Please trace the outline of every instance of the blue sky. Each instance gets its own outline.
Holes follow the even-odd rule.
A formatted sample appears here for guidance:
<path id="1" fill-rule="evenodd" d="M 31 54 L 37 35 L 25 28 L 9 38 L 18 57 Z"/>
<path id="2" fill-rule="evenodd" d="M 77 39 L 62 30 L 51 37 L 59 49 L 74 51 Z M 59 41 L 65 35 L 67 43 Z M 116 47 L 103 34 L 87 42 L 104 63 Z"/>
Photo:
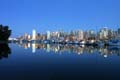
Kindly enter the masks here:
<path id="1" fill-rule="evenodd" d="M 106 26 L 114 29 L 120 26 L 120 0 L 0 0 L 0 24 L 7 25 L 9 25 L 12 30 L 12 36 L 16 36 L 24 34 L 26 32 L 31 33 L 33 28 L 37 30 L 37 32 L 46 32 L 47 30 L 54 31 L 62 29 L 66 31 L 81 29 L 85 30 L 90 29 L 98 29 Z"/>

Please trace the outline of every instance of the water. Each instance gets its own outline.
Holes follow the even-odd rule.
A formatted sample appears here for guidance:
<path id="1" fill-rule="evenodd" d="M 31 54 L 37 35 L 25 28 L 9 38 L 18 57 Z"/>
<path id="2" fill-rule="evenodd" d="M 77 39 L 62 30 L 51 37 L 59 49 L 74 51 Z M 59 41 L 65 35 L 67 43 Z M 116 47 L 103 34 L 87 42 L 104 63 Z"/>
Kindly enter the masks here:
<path id="1" fill-rule="evenodd" d="M 0 45 L 0 59 L 0 80 L 75 80 L 86 79 L 91 80 L 89 79 L 96 80 L 101 79 L 101 80 L 105 79 L 107 80 L 107 79 L 111 80 L 120 79 L 120 48 L 119 46 L 105 47 L 94 47 L 90 46 L 88 47 L 76 45 L 70 45 L 44 44 L 32 44 L 28 43 L 22 44 L 16 44 L 10 43 L 12 44 L 4 45 Z"/>

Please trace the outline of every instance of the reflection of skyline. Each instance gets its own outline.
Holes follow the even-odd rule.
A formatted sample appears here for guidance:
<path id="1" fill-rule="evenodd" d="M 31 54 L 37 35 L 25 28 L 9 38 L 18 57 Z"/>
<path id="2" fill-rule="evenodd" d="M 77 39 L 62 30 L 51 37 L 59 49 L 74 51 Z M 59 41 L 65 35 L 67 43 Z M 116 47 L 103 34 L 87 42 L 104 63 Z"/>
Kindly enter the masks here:
<path id="1" fill-rule="evenodd" d="M 106 47 L 97 47 L 89 46 L 79 45 L 81 46 L 77 45 L 68 45 L 54 44 L 45 44 L 31 43 L 24 43 L 22 44 L 17 44 L 20 46 L 25 48 L 26 49 L 30 48 L 31 47 L 32 48 L 32 52 L 35 53 L 37 49 L 42 49 L 46 51 L 47 52 L 51 52 L 52 51 L 56 53 L 62 53 L 66 52 L 66 51 L 70 53 L 74 53 L 78 54 L 78 55 L 87 53 L 88 54 L 101 53 L 99 54 L 105 57 L 109 56 L 107 55 L 117 54 L 119 57 L 120 53 L 120 47 L 116 46 L 118 47 L 114 46 Z"/>

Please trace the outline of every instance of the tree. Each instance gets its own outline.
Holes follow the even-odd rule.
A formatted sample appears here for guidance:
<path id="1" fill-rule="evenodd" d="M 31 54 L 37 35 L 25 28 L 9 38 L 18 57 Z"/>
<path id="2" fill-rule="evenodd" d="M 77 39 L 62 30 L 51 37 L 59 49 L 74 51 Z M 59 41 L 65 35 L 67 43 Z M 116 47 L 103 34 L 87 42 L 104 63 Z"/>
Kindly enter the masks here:
<path id="1" fill-rule="evenodd" d="M 11 29 L 10 31 L 8 26 L 6 26 L 0 25 L 0 41 L 7 41 L 9 37 L 11 34 Z"/>

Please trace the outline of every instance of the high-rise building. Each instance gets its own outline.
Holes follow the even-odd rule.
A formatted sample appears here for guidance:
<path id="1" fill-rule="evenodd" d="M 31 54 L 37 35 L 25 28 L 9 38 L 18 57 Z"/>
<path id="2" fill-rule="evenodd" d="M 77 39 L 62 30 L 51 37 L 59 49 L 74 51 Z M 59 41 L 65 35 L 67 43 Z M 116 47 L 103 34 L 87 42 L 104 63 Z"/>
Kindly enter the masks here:
<path id="1" fill-rule="evenodd" d="M 120 40 L 120 28 L 118 28 L 118 34 L 117 36 Z"/>
<path id="2" fill-rule="evenodd" d="M 94 37 L 95 39 L 95 32 L 93 30 L 89 30 L 88 35 L 89 33 L 89 38 L 93 39 Z"/>
<path id="3" fill-rule="evenodd" d="M 118 28 L 118 34 L 120 34 L 120 28 Z"/>
<path id="4" fill-rule="evenodd" d="M 77 40 L 79 41 L 84 39 L 84 32 L 81 30 L 78 31 Z"/>
<path id="5" fill-rule="evenodd" d="M 108 39 L 108 33 L 109 31 L 107 27 L 106 26 L 103 30 L 103 33 L 104 39 Z"/>
<path id="6" fill-rule="evenodd" d="M 28 34 L 26 32 L 24 35 L 24 40 L 27 40 L 28 38 Z"/>
<path id="7" fill-rule="evenodd" d="M 31 40 L 31 36 L 29 34 L 28 36 L 28 40 Z"/>
<path id="8" fill-rule="evenodd" d="M 47 40 L 49 40 L 51 36 L 50 31 L 47 31 Z"/>
<path id="9" fill-rule="evenodd" d="M 109 30 L 106 26 L 105 28 L 101 29 L 99 33 L 99 38 L 102 39 L 108 39 L 109 37 L 108 38 L 109 34 Z"/>
<path id="10" fill-rule="evenodd" d="M 33 29 L 32 34 L 32 40 L 36 40 L 36 30 Z"/>

